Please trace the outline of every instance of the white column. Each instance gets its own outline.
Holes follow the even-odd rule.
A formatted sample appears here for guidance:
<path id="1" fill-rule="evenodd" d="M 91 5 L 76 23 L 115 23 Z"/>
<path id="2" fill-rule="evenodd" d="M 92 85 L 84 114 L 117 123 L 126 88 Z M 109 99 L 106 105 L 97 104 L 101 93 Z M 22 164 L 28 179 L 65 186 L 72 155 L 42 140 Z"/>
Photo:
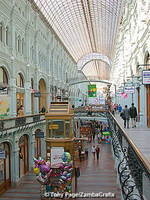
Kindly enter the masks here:
<path id="1" fill-rule="evenodd" d="M 19 180 L 19 150 L 18 139 L 14 139 L 14 146 L 13 144 L 14 148 L 12 154 L 13 152 L 13 167 L 12 172 L 13 170 L 12 177 L 12 181 L 13 183 L 17 183 Z"/>
<path id="2" fill-rule="evenodd" d="M 14 59 L 15 59 L 12 55 L 11 60 L 11 68 L 12 72 L 11 70 L 12 75 L 11 73 L 10 84 L 10 89 L 9 93 L 10 99 L 10 115 L 12 116 L 16 116 L 16 102 L 17 104 L 16 99 L 16 79 L 15 72 Z"/>
<path id="3" fill-rule="evenodd" d="M 31 82 L 29 74 L 30 74 L 29 71 L 30 64 L 29 66 L 29 63 L 26 67 L 26 73 L 27 77 L 26 75 L 27 79 L 25 85 L 25 112 L 27 115 L 32 113 L 31 110 Z"/>
<path id="4" fill-rule="evenodd" d="M 29 170 L 32 170 L 33 164 L 33 159 L 35 155 L 35 133 L 32 133 L 32 129 L 31 132 L 30 138 L 29 151 Z"/>
<path id="5" fill-rule="evenodd" d="M 147 114 L 147 110 L 146 99 L 146 89 L 144 85 L 141 85 L 140 94 L 141 100 L 140 98 L 141 102 L 140 104 L 141 116 L 141 126 L 147 126 L 147 116 L 146 118 Z"/>

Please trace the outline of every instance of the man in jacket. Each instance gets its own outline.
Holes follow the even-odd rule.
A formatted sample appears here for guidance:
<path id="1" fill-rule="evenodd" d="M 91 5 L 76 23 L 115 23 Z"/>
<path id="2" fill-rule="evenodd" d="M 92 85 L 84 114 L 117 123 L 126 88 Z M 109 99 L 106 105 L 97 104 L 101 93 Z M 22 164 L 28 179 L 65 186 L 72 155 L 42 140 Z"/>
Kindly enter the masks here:
<path id="1" fill-rule="evenodd" d="M 136 127 L 136 123 L 137 111 L 136 106 L 135 108 L 134 103 L 132 103 L 132 105 L 129 110 L 131 119 L 132 127 L 132 128 Z"/>

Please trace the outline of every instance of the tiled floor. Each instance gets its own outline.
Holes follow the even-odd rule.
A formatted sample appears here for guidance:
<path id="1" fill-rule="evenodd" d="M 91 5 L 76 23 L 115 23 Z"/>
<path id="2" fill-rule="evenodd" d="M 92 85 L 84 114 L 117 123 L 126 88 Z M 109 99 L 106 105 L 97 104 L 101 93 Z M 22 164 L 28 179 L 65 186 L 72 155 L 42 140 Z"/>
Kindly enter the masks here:
<path id="1" fill-rule="evenodd" d="M 118 186 L 117 185 L 117 180 L 116 173 L 114 169 L 114 162 L 112 158 L 111 150 L 111 146 L 108 144 L 100 144 L 100 148 L 101 150 L 100 154 L 100 158 L 98 161 L 95 157 L 95 160 L 89 151 L 89 156 L 87 160 L 81 162 L 80 167 L 81 172 L 81 176 L 78 179 L 78 187 L 77 192 L 86 192 L 84 193 L 92 192 L 97 193 L 102 192 L 106 193 L 108 192 L 115 193 L 116 198 L 106 198 L 109 199 L 121 200 L 120 193 L 121 195 L 120 190 Z M 104 198 L 93 198 L 93 199 L 98 200 Z M 92 198 L 86 198 L 91 200 Z M 91 148 L 92 147 L 88 148 L 91 149 Z M 83 198 L 78 198 L 81 199 Z"/>
<path id="2" fill-rule="evenodd" d="M 8 191 L 1 196 L 0 195 L 0 200 L 40 200 L 40 187 L 39 183 L 35 180 L 35 175 L 31 174 L 29 174 L 23 177 L 19 186 L 14 188 L 10 188 Z"/>
<path id="3" fill-rule="evenodd" d="M 136 128 L 131 128 L 131 125 L 129 129 L 127 129 L 123 128 L 123 121 L 120 117 L 119 115 L 115 115 L 115 116 L 117 120 L 121 126 L 129 136 L 130 138 L 137 147 L 149 162 L 150 162 L 150 128 L 138 127 L 138 123 Z"/>
<path id="4" fill-rule="evenodd" d="M 100 160 L 94 159 L 92 153 L 90 153 L 92 144 L 90 144 L 89 147 L 89 155 L 87 160 L 79 162 L 81 175 L 78 179 L 77 192 L 84 192 L 88 193 L 91 192 L 96 193 L 103 192 L 107 193 L 108 192 L 115 193 L 116 197 L 114 198 L 106 198 L 109 200 L 120 200 L 120 190 L 118 186 L 117 185 L 116 173 L 114 169 L 114 162 L 112 158 L 111 150 L 111 146 L 108 144 L 101 144 L 100 146 L 101 150 L 100 155 Z M 9 189 L 9 190 L 0 197 L 0 200 L 40 200 L 40 187 L 39 183 L 37 183 L 35 179 L 35 175 L 30 174 L 23 177 L 23 178 L 20 185 L 18 187 Z M 87 199 L 92 200 L 92 198 L 80 198 L 76 198 L 77 200 L 82 199 L 86 200 Z M 94 200 L 105 199 L 103 198 L 93 198 Z"/>

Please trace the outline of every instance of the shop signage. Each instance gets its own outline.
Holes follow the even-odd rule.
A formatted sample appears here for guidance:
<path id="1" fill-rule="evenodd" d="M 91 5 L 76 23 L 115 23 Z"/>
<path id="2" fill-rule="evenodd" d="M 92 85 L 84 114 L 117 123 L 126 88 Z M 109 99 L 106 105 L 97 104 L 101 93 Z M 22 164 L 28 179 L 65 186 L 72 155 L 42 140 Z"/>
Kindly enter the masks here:
<path id="1" fill-rule="evenodd" d="M 5 150 L 0 149 L 0 159 L 5 159 L 6 157 Z"/>
<path id="2" fill-rule="evenodd" d="M 41 93 L 39 92 L 35 92 L 34 95 L 34 97 L 41 97 Z"/>
<path id="3" fill-rule="evenodd" d="M 56 165 L 54 164 L 62 163 L 62 157 L 64 153 L 64 147 L 52 147 L 51 150 L 51 165 Z"/>
<path id="4" fill-rule="evenodd" d="M 134 86 L 125 86 L 124 89 L 124 93 L 129 94 L 131 94 L 135 92 L 135 90 Z"/>
<path id="5" fill-rule="evenodd" d="M 44 138 L 44 132 L 42 131 L 38 131 L 40 132 L 36 132 L 35 137 L 38 138 Z"/>
<path id="6" fill-rule="evenodd" d="M 49 126 L 49 129 L 58 129 L 59 127 L 59 125 L 57 124 L 53 124 Z"/>
<path id="7" fill-rule="evenodd" d="M 150 70 L 144 70 L 142 73 L 142 80 L 143 84 L 150 84 Z"/>
<path id="8" fill-rule="evenodd" d="M 0 95 L 4 95 L 8 94 L 8 88 L 0 88 Z"/>
<path id="9" fill-rule="evenodd" d="M 58 96 L 55 98 L 60 99 L 61 99 L 61 96 Z"/>

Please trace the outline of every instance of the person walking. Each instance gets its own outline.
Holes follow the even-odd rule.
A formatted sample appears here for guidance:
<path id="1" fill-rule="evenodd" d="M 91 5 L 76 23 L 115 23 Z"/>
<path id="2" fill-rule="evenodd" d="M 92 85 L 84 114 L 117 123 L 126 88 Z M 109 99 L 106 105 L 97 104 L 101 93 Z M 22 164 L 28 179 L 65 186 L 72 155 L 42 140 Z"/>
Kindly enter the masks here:
<path id="1" fill-rule="evenodd" d="M 121 113 L 122 109 L 122 107 L 119 103 L 118 108 L 118 112 Z"/>
<path id="2" fill-rule="evenodd" d="M 99 146 L 97 144 L 96 151 L 97 160 L 99 160 L 99 156 L 100 150 Z"/>
<path id="3" fill-rule="evenodd" d="M 96 148 L 93 144 L 92 149 L 91 151 L 92 153 L 95 160 L 95 156 Z"/>
<path id="4" fill-rule="evenodd" d="M 126 108 L 124 108 L 122 113 L 122 117 L 124 121 L 124 128 L 126 128 L 126 125 L 128 129 L 129 127 L 129 125 L 130 113 L 128 108 L 126 104 L 125 107 Z"/>
<path id="5" fill-rule="evenodd" d="M 135 108 L 134 104 L 133 102 L 129 110 L 130 116 L 131 118 L 132 128 L 136 127 L 136 123 L 137 111 L 136 106 Z"/>

